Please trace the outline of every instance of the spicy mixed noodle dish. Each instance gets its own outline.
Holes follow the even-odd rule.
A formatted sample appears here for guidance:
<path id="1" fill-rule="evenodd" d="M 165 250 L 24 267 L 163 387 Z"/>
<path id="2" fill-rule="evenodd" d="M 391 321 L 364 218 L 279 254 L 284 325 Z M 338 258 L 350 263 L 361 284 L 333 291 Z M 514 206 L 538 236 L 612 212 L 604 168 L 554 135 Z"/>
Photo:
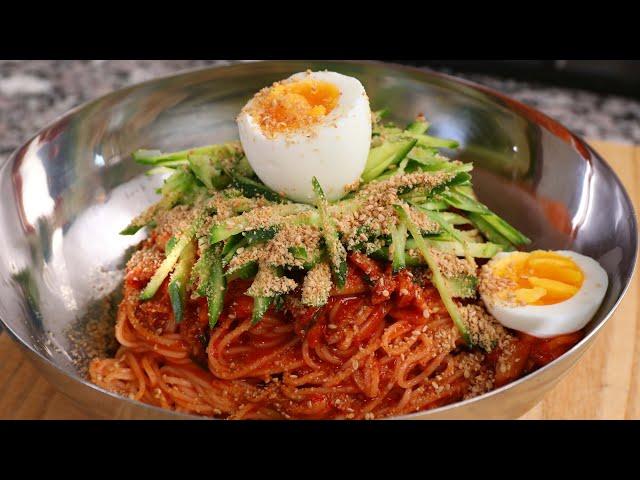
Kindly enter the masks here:
<path id="1" fill-rule="evenodd" d="M 154 150 L 138 150 L 133 157 L 165 177 L 159 201 L 135 218 L 121 234 L 130 235 L 146 227 L 148 234 L 127 264 L 115 332 L 120 347 L 113 358 L 93 358 L 88 373 L 95 384 L 129 398 L 178 412 L 232 419 L 373 419 L 413 413 L 474 397 L 511 382 L 559 357 L 583 337 L 582 329 L 598 308 L 607 287 L 606 275 L 596 261 L 571 251 L 523 251 L 530 240 L 476 199 L 471 182 L 472 164 L 449 159 L 458 142 L 428 135 L 429 122 L 420 114 L 404 128 L 385 120 L 385 111 L 371 112 L 365 90 L 357 79 L 332 72 L 303 72 L 259 91 L 237 117 L 240 141 L 164 153 Z"/>

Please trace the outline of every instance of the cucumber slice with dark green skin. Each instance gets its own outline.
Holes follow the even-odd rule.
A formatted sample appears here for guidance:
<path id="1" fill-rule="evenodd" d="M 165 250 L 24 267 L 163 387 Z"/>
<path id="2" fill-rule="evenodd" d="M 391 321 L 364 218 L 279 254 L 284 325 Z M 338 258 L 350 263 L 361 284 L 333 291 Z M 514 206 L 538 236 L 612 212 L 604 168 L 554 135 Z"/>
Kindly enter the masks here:
<path id="1" fill-rule="evenodd" d="M 504 251 L 502 246 L 498 244 L 486 242 L 487 243 L 468 242 L 467 247 L 469 254 L 475 258 L 492 258 L 499 252 Z M 445 253 L 447 253 L 461 257 L 464 256 L 464 250 L 462 245 L 456 241 L 443 241 L 436 239 L 429 239 L 430 246 Z M 409 239 L 407 241 L 406 250 L 415 249 L 417 245 L 413 240 Z"/>
<path id="2" fill-rule="evenodd" d="M 409 216 L 401 205 L 395 205 L 394 208 L 399 218 L 405 222 L 409 231 L 415 242 L 417 248 L 425 260 L 432 274 L 432 282 L 438 291 L 445 306 L 454 323 L 460 332 L 465 342 L 471 346 L 471 339 L 466 325 L 456 305 L 453 301 L 451 294 L 447 287 L 445 279 L 440 271 L 436 261 L 430 251 L 427 243 L 420 233 L 419 229 L 412 221 Z"/>
<path id="3" fill-rule="evenodd" d="M 210 145 L 172 152 L 164 153 L 158 150 L 154 150 L 140 149 L 133 153 L 133 158 L 136 162 L 149 165 L 160 165 L 177 161 L 186 160 L 189 155 L 212 155 L 216 157 L 232 155 L 240 151 L 239 144 L 235 143 L 220 144 Z"/>
<path id="4" fill-rule="evenodd" d="M 213 244 L 225 240 L 230 237 L 238 234 L 249 229 L 249 220 L 241 215 L 224 221 L 213 226 L 210 231 L 210 242 Z M 272 226 L 279 223 L 283 223 L 288 220 L 281 218 L 287 216 L 294 215 L 311 210 L 311 206 L 293 203 L 269 207 L 272 208 L 270 221 Z"/>
<path id="5" fill-rule="evenodd" d="M 167 242 L 165 246 L 165 255 L 168 255 L 175 246 L 178 241 L 178 239 L 174 236 L 172 236 Z"/>
<path id="6" fill-rule="evenodd" d="M 430 125 L 425 119 L 419 118 L 414 121 L 407 126 L 406 130 L 411 133 L 418 134 L 424 134 L 428 129 Z"/>
<path id="7" fill-rule="evenodd" d="M 229 283 L 230 282 L 235 279 L 242 279 L 247 280 L 253 278 L 257 274 L 258 270 L 258 265 L 256 261 L 250 261 L 237 268 L 232 271 L 225 273 L 225 277 Z"/>
<path id="8" fill-rule="evenodd" d="M 131 224 L 129 225 L 119 232 L 120 235 L 133 235 L 146 226 L 146 224 Z"/>
<path id="9" fill-rule="evenodd" d="M 202 225 L 204 218 L 202 214 L 182 235 L 169 254 L 165 258 L 148 283 L 140 295 L 140 300 L 149 300 L 154 296 L 164 280 L 171 272 L 183 251 L 191 241 L 198 230 Z"/>
<path id="10" fill-rule="evenodd" d="M 502 237 L 506 242 L 516 246 L 529 244 L 531 240 L 471 196 L 466 194 L 463 189 L 457 188 L 450 188 L 449 190 L 441 193 L 440 196 L 453 207 L 469 212 L 469 217 L 479 230 L 486 234 L 488 239 L 497 243 L 505 243 L 500 241 Z"/>
<path id="11" fill-rule="evenodd" d="M 490 212 L 488 208 L 476 200 L 466 195 L 461 193 L 456 188 L 451 188 L 440 193 L 440 197 L 451 206 L 460 210 L 478 213 L 488 213 Z"/>
<path id="12" fill-rule="evenodd" d="M 390 166 L 398 164 L 411 150 L 418 141 L 414 139 L 404 139 L 400 140 L 386 142 L 381 145 L 370 150 L 366 165 L 363 173 L 361 177 L 364 182 L 369 182 L 375 179 L 385 172 Z"/>
<path id="13" fill-rule="evenodd" d="M 494 229 L 484 218 L 482 214 L 472 212 L 468 212 L 467 215 L 475 227 L 491 242 L 502 245 L 505 251 L 510 251 L 515 249 L 511 242 Z"/>
<path id="14" fill-rule="evenodd" d="M 489 224 L 492 228 L 514 245 L 519 246 L 525 245 L 531 243 L 531 240 L 516 229 L 500 217 L 491 211 L 489 214 L 481 215 L 484 221 Z"/>
<path id="15" fill-rule="evenodd" d="M 316 249 L 310 252 L 308 252 L 306 248 L 301 246 L 296 246 L 292 247 L 289 247 L 288 251 L 293 255 L 296 260 L 303 262 L 302 269 L 309 270 L 319 263 L 323 258 L 323 251 L 320 249 Z"/>
<path id="16" fill-rule="evenodd" d="M 240 248 L 244 248 L 257 243 L 261 243 L 273 239 L 278 230 L 277 225 L 269 228 L 252 230 L 233 236 L 227 240 L 222 251 L 222 258 L 223 266 L 226 266 Z"/>
<path id="17" fill-rule="evenodd" d="M 451 293 L 451 297 L 467 299 L 475 298 L 476 296 L 478 281 L 477 277 L 470 275 L 459 275 L 454 277 L 445 277 L 447 288 Z"/>
<path id="18" fill-rule="evenodd" d="M 405 250 L 407 235 L 407 229 L 406 224 L 403 220 L 399 220 L 398 224 L 392 228 L 391 232 L 392 248 L 392 267 L 395 274 L 406 267 Z"/>
<path id="19" fill-rule="evenodd" d="M 264 315 L 267 311 L 273 301 L 275 297 L 269 297 L 257 296 L 253 298 L 254 302 L 253 306 L 252 315 L 251 326 L 255 325 L 260 322 Z"/>
<path id="20" fill-rule="evenodd" d="M 237 188 L 247 197 L 251 198 L 261 196 L 270 201 L 282 203 L 286 201 L 286 198 L 278 193 L 273 191 L 263 184 L 233 172 L 229 172 L 232 178 L 232 185 Z"/>
<path id="21" fill-rule="evenodd" d="M 453 225 L 471 225 L 472 222 L 463 216 L 452 212 L 440 212 L 440 214 L 448 224 Z M 421 204 L 420 207 L 425 208 L 432 210 L 428 208 Z"/>
<path id="22" fill-rule="evenodd" d="M 212 329 L 216 324 L 222 311 L 224 304 L 224 298 L 226 287 L 225 277 L 224 277 L 221 259 L 219 254 L 213 246 L 211 267 L 212 268 L 206 292 L 208 307 L 208 315 L 209 325 Z"/>
<path id="23" fill-rule="evenodd" d="M 464 255 L 469 264 L 475 266 L 475 262 L 473 261 L 473 257 L 470 253 L 468 247 L 468 242 L 466 238 L 457 230 L 446 221 L 444 216 L 443 216 L 438 212 L 426 210 L 422 210 L 430 219 L 435 222 L 448 234 L 455 240 L 462 245 Z"/>
<path id="24" fill-rule="evenodd" d="M 233 173 L 239 176 L 249 178 L 255 175 L 255 174 L 248 161 L 247 157 L 243 155 L 236 163 L 233 169 Z"/>
<path id="25" fill-rule="evenodd" d="M 209 155 L 199 154 L 190 154 L 188 158 L 189 165 L 191 170 L 198 179 L 209 189 L 222 189 L 231 183 L 231 178 L 222 171 L 216 163 L 215 159 Z"/>
<path id="26" fill-rule="evenodd" d="M 195 262 L 196 250 L 194 243 L 190 241 L 184 249 L 174 270 L 171 276 L 171 280 L 168 287 L 169 296 L 174 314 L 175 322 L 179 323 L 183 320 L 185 308 L 187 283 L 188 283 L 192 268 Z"/>
<path id="27" fill-rule="evenodd" d="M 323 230 L 323 234 L 329 257 L 335 282 L 338 287 L 343 287 L 346 281 L 347 269 L 347 264 L 346 260 L 347 256 L 346 251 L 339 238 L 338 233 L 332 218 L 328 212 L 328 203 L 322 188 L 317 179 L 313 176 L 312 181 L 313 188 L 317 198 L 317 205 Z"/>
<path id="28" fill-rule="evenodd" d="M 446 139 L 434 137 L 423 133 L 414 133 L 408 130 L 407 135 L 416 140 L 418 145 L 422 147 L 431 148 L 438 148 L 453 149 L 457 148 L 460 144 L 456 141 L 451 139 Z"/>

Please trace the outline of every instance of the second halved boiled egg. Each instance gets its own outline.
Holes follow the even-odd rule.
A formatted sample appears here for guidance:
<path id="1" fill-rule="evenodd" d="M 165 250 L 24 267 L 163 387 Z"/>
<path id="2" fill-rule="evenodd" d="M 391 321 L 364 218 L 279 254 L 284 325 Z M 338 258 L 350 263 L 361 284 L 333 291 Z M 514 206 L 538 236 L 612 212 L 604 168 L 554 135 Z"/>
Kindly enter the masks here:
<path id="1" fill-rule="evenodd" d="M 604 298 L 608 285 L 608 278 L 604 269 L 592 258 L 570 251 L 538 251 L 531 252 L 520 252 L 498 253 L 483 269 L 480 285 L 480 293 L 490 313 L 504 326 L 538 337 L 545 338 L 575 332 L 584 327 L 594 315 Z"/>
<path id="2" fill-rule="evenodd" d="M 329 200 L 336 200 L 344 195 L 348 186 L 358 180 L 365 167 L 371 140 L 371 115 L 369 101 L 363 86 L 357 79 L 334 72 L 322 71 L 299 73 L 260 91 L 242 110 L 237 120 L 241 142 L 248 161 L 260 179 L 269 187 L 295 201 L 311 203 L 314 199 L 311 177 L 317 177 Z"/>

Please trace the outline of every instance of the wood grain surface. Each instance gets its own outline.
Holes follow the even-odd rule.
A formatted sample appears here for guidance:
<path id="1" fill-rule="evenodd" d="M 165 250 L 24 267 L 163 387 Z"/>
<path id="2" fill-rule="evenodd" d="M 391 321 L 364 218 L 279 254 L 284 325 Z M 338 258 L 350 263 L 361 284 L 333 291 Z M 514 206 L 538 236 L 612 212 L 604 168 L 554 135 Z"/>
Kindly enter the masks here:
<path id="1" fill-rule="evenodd" d="M 638 301 L 640 282 L 637 273 L 624 300 L 613 317 L 584 356 L 570 372 L 541 402 L 525 415 L 522 419 L 640 419 L 640 309 Z M 85 419 L 91 418 L 65 396 L 54 389 L 22 355 L 19 349 L 5 334 L 0 334 L 0 419 Z M 618 174 L 633 200 L 636 210 L 640 212 L 640 146 L 594 141 L 590 144 L 605 158 Z"/>

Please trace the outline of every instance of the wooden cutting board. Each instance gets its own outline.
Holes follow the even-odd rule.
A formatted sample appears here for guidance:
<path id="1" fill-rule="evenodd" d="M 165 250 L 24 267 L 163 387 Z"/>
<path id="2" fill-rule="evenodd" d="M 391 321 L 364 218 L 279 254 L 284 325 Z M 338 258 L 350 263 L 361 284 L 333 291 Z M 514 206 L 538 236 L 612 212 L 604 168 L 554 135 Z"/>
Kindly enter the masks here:
<path id="1" fill-rule="evenodd" d="M 521 418 L 531 419 L 640 419 L 640 309 L 638 301 L 640 290 L 640 275 L 635 275 L 626 297 L 614 316 L 579 362 L 561 382 L 535 407 Z M 0 419 L 86 419 L 91 418 L 65 396 L 54 389 L 22 355 L 18 348 L 5 334 L 0 334 Z M 636 211 L 640 211 L 640 146 L 594 141 L 590 143 L 607 160 L 621 178 L 634 203 Z"/>

